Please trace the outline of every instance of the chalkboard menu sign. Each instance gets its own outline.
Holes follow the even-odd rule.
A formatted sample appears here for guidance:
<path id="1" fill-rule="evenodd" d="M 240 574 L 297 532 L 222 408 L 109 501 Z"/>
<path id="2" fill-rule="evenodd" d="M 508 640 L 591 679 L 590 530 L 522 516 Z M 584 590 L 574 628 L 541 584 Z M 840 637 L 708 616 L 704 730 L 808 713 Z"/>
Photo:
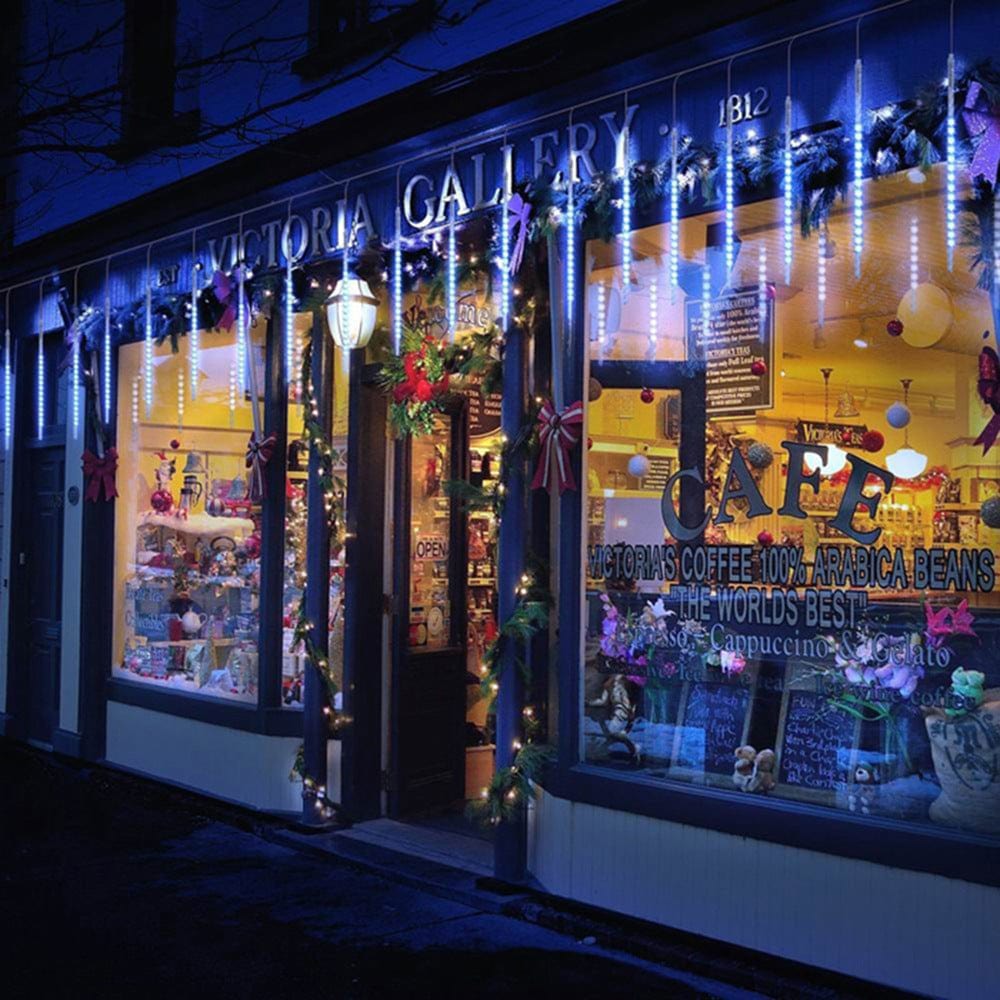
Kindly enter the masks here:
<path id="1" fill-rule="evenodd" d="M 741 684 L 718 682 L 691 682 L 679 730 L 679 740 L 673 765 L 719 775 L 732 773 L 735 749 L 744 743 L 751 703 L 752 687 Z"/>
<path id="2" fill-rule="evenodd" d="M 824 696 L 808 691 L 789 690 L 787 694 L 780 737 L 779 780 L 784 784 L 818 792 L 833 790 L 841 777 L 838 766 L 838 748 L 854 746 L 859 725 L 855 718 L 832 707 Z"/>
<path id="3" fill-rule="evenodd" d="M 688 300 L 686 313 L 688 357 L 705 361 L 707 411 L 709 416 L 725 414 L 747 414 L 774 407 L 773 377 L 774 331 L 774 310 L 770 287 L 762 297 L 756 285 L 713 299 L 707 305 L 701 300 Z M 753 374 L 754 362 L 762 362 L 767 366 L 764 375 Z"/>
<path id="4" fill-rule="evenodd" d="M 481 373 L 464 377 L 461 390 L 468 400 L 469 426 L 469 437 L 474 438 L 481 437 L 496 433 L 500 429 L 502 396 L 500 392 L 492 393 L 484 397 L 481 392 L 483 378 Z"/>

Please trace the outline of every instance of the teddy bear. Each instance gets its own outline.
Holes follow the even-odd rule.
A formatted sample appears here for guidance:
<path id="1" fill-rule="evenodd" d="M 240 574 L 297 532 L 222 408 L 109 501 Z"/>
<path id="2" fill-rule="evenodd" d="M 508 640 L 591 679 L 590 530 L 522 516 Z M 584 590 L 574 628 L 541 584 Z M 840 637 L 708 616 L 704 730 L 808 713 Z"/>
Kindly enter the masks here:
<path id="1" fill-rule="evenodd" d="M 742 791 L 746 791 L 754 775 L 754 762 L 757 755 L 755 748 L 749 745 L 743 745 L 734 751 L 735 760 L 733 778 L 734 785 Z"/>
<path id="2" fill-rule="evenodd" d="M 873 807 L 878 776 L 875 768 L 869 763 L 862 761 L 854 768 L 853 780 L 848 797 L 848 807 L 851 812 L 859 811 L 864 815 L 870 815 Z"/>
<path id="3" fill-rule="evenodd" d="M 757 754 L 754 763 L 754 772 L 746 790 L 753 792 L 768 792 L 774 788 L 776 784 L 774 769 L 776 761 L 776 755 L 773 749 L 764 749 Z"/>

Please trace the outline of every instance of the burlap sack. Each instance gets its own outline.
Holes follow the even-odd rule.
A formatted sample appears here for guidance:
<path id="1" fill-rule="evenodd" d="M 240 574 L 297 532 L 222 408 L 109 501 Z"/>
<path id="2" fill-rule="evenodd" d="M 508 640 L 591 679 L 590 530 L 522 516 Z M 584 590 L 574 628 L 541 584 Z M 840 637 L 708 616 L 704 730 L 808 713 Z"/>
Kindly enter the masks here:
<path id="1" fill-rule="evenodd" d="M 930 805 L 929 814 L 933 822 L 988 833 L 1000 832 L 1000 687 L 984 691 L 984 701 L 975 711 L 952 718 L 941 708 L 924 709 L 925 723 L 930 742 L 934 767 L 941 786 L 941 795 Z"/>

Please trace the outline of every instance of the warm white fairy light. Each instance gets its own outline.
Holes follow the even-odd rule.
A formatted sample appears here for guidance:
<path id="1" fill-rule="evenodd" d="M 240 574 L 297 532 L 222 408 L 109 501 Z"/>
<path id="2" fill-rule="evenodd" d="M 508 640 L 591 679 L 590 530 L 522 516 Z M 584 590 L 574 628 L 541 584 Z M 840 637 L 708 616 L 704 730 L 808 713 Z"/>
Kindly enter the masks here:
<path id="1" fill-rule="evenodd" d="M 767 251 L 766 244 L 761 242 L 758 253 L 758 310 L 761 335 L 765 332 L 766 325 L 768 288 L 767 283 Z"/>
<path id="2" fill-rule="evenodd" d="M 44 359 L 44 320 L 43 316 L 44 300 L 43 286 L 40 282 L 39 295 L 37 353 L 36 388 L 37 418 L 37 436 L 39 440 L 44 436 L 45 414 L 45 382 Z"/>
<path id="3" fill-rule="evenodd" d="M 234 425 L 237 399 L 238 386 L 237 366 L 234 364 L 230 366 L 229 379 L 229 422 L 231 429 Z"/>
<path id="4" fill-rule="evenodd" d="M 183 366 L 179 366 L 177 376 L 177 423 L 178 431 L 182 431 L 185 409 L 185 386 L 186 376 Z"/>
<path id="5" fill-rule="evenodd" d="M 103 418 L 104 422 L 110 422 L 112 399 L 112 367 L 111 318 L 110 287 L 110 257 L 106 262 L 104 306 L 104 323 L 102 361 L 103 373 Z"/>
<path id="6" fill-rule="evenodd" d="M 189 353 L 190 375 L 190 395 L 192 400 L 197 399 L 198 379 L 200 368 L 200 344 L 199 315 L 198 304 L 200 263 L 193 261 L 192 268 L 190 313 Z M 193 241 L 193 255 L 196 250 L 196 246 Z"/>
<path id="7" fill-rule="evenodd" d="M 237 383 L 240 396 L 245 393 L 247 374 L 246 368 L 247 362 L 247 314 L 244 287 L 246 275 L 245 266 L 241 260 L 236 272 L 237 283 Z"/>
<path id="8" fill-rule="evenodd" d="M 793 188 L 792 127 L 792 101 L 790 93 L 786 98 L 785 109 L 785 126 L 783 196 L 783 225 L 785 281 L 789 285 L 791 281 L 794 247 L 793 210 L 794 195 Z"/>
<path id="9" fill-rule="evenodd" d="M 910 224 L 910 260 L 909 265 L 910 275 L 911 311 L 916 309 L 916 291 L 919 281 L 919 224 L 917 216 L 912 216 Z"/>
<path id="10" fill-rule="evenodd" d="M 599 357 L 603 360 L 605 355 L 606 343 L 606 300 L 607 292 L 605 284 L 602 282 L 597 283 L 597 340 Z"/>
<path id="11" fill-rule="evenodd" d="M 403 268 L 402 251 L 401 208 L 397 205 L 395 212 L 395 240 L 393 250 L 393 290 L 392 297 L 393 319 L 392 323 L 393 335 L 393 348 L 395 353 L 399 354 L 401 349 L 403 325 Z"/>
<path id="12" fill-rule="evenodd" d="M 141 376 L 137 376 L 132 382 L 131 411 L 132 424 L 133 430 L 137 430 L 139 424 L 140 414 L 140 390 Z"/>
<path id="13" fill-rule="evenodd" d="M 825 317 L 826 288 L 827 252 L 827 238 L 825 228 L 821 226 L 818 230 L 817 255 L 817 319 L 820 326 L 824 325 Z"/>
<path id="14" fill-rule="evenodd" d="M 669 246 L 670 250 L 669 259 L 671 302 L 675 301 L 676 292 L 679 285 L 679 180 L 677 172 L 678 156 L 678 145 L 676 128 L 674 127 L 671 138 L 670 212 Z"/>
<path id="15" fill-rule="evenodd" d="M 657 280 L 654 276 L 650 281 L 649 292 L 649 324 L 648 337 L 650 358 L 655 358 L 658 338 L 658 284 Z"/>
<path id="16" fill-rule="evenodd" d="M 144 385 L 145 411 L 147 419 L 150 417 L 153 404 L 153 383 L 154 379 L 153 348 L 152 293 L 151 274 L 149 268 L 149 261 L 147 256 L 146 291 L 145 332 L 144 345 Z"/>
<path id="17" fill-rule="evenodd" d="M 620 165 L 622 173 L 622 258 L 623 288 L 627 294 L 631 284 L 632 260 L 632 244 L 631 221 L 632 214 L 631 173 L 629 141 L 629 131 L 626 125 L 622 130 L 621 136 Z"/>
<path id="18" fill-rule="evenodd" d="M 953 269 L 955 250 L 957 243 L 957 146 L 955 112 L 955 65 L 953 53 L 949 53 L 947 68 L 947 106 L 946 129 L 946 176 L 945 180 L 946 194 L 946 232 L 947 264 L 949 271 Z"/>
<path id="19" fill-rule="evenodd" d="M 731 115 L 727 120 L 724 174 L 725 189 L 724 194 L 725 199 L 724 214 L 725 224 L 724 251 L 726 282 L 730 282 L 735 260 L 735 231 L 733 148 L 733 128 Z"/>
<path id="20" fill-rule="evenodd" d="M 455 341 L 457 330 L 457 251 L 455 205 L 454 199 L 450 205 L 448 230 L 447 273 L 447 311 L 448 337 L 451 342 Z"/>
<path id="21" fill-rule="evenodd" d="M 855 275 L 860 277 L 864 238 L 863 211 L 864 139 L 863 106 L 863 85 L 862 62 L 859 56 L 855 63 L 854 83 L 855 91 L 854 122 L 852 206 L 853 210 L 853 246 L 855 258 Z"/>

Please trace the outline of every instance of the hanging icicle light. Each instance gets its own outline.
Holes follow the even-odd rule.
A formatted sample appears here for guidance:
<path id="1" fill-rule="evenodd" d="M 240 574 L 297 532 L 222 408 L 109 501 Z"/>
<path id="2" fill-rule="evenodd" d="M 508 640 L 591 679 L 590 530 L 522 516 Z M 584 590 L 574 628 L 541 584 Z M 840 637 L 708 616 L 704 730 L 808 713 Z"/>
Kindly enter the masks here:
<path id="1" fill-rule="evenodd" d="M 81 412 L 80 389 L 81 378 L 80 337 L 78 305 L 78 283 L 79 267 L 74 273 L 73 323 L 77 327 L 73 342 L 71 357 L 71 367 L 69 393 L 70 397 L 71 421 L 72 436 L 75 441 L 79 437 Z"/>
<path id="2" fill-rule="evenodd" d="M 192 283 L 191 287 L 189 349 L 190 379 L 190 395 L 192 400 L 197 399 L 198 381 L 201 361 L 200 354 L 200 323 L 198 303 L 199 285 L 199 277 L 201 269 L 201 264 L 193 258 L 197 249 L 194 235 L 192 241 Z"/>
<path id="3" fill-rule="evenodd" d="M 3 407 L 4 427 L 4 439 L 5 451 L 9 451 L 12 439 L 12 415 L 13 411 L 12 392 L 13 381 L 12 374 L 11 338 L 9 313 L 10 303 L 10 289 L 6 291 L 5 308 L 5 332 L 3 381 L 4 391 Z"/>
<path id="4" fill-rule="evenodd" d="M 650 282 L 649 291 L 649 324 L 648 333 L 649 353 L 650 359 L 655 359 L 658 339 L 658 304 L 657 300 L 658 292 L 658 283 L 656 277 L 653 277 Z"/>
<path id="5" fill-rule="evenodd" d="M 783 229 L 784 251 L 785 283 L 791 284 L 794 246 L 793 210 L 794 204 L 792 141 L 792 99 L 790 93 L 786 96 L 785 111 L 785 130 L 783 172 Z"/>
<path id="6" fill-rule="evenodd" d="M 607 290 L 603 282 L 597 283 L 597 341 L 599 358 L 603 360 L 605 356 L 606 342 L 607 319 L 606 314 Z"/>
<path id="7" fill-rule="evenodd" d="M 678 144 L 676 126 L 675 121 L 671 137 L 670 211 L 669 258 L 671 303 L 676 300 L 676 292 L 679 286 L 679 180 L 677 172 L 678 160 Z"/>
<path id="8" fill-rule="evenodd" d="M 826 283 L 827 259 L 827 236 L 825 223 L 817 230 L 817 319 L 820 326 L 824 325 L 825 317 L 825 308 L 827 288 Z"/>
<path id="9" fill-rule="evenodd" d="M 111 417 L 112 393 L 112 366 L 111 317 L 110 286 L 110 257 L 106 262 L 104 306 L 104 323 L 102 356 L 103 368 L 103 421 L 109 424 Z"/>
<path id="10" fill-rule="evenodd" d="M 949 271 L 953 269 L 957 235 L 957 146 L 955 112 L 955 68 L 954 53 L 949 52 L 947 64 L 947 91 L 945 196 L 947 264 Z"/>
<path id="11" fill-rule="evenodd" d="M 712 279 L 708 248 L 706 248 L 704 264 L 702 270 L 702 291 L 703 315 L 707 320 L 709 307 L 712 297 Z"/>
<path id="12" fill-rule="evenodd" d="M 916 312 L 916 293 L 919 282 L 919 224 L 917 216 L 912 216 L 910 226 L 910 259 L 909 266 L 910 276 L 911 310 Z"/>
<path id="13" fill-rule="evenodd" d="M 179 433 L 183 428 L 183 424 L 185 408 L 185 383 L 186 377 L 183 365 L 178 367 L 177 380 L 177 425 Z"/>
<path id="14" fill-rule="evenodd" d="M 248 351 L 247 338 L 248 334 L 245 289 L 246 269 L 242 257 L 236 270 L 237 284 L 237 381 L 239 396 L 244 397 L 247 383 L 247 355 Z M 242 247 L 242 235 L 239 243 Z"/>
<path id="15" fill-rule="evenodd" d="M 238 378 L 235 364 L 230 366 L 229 379 L 229 422 L 230 428 L 234 427 L 237 399 L 238 388 L 237 386 Z"/>
<path id="16" fill-rule="evenodd" d="M 994 204 L 993 229 L 993 269 L 994 273 L 993 288 L 995 301 L 1000 304 L 1000 198 L 994 197 Z"/>
<path id="17" fill-rule="evenodd" d="M 154 373 L 153 358 L 153 329 L 152 306 L 152 279 L 150 267 L 151 246 L 147 253 L 146 284 L 144 355 L 144 386 L 145 412 L 147 421 L 150 417 L 153 404 Z"/>
<path id="18" fill-rule="evenodd" d="M 623 292 L 627 296 L 631 283 L 632 261 L 632 237 L 631 228 L 632 204 L 629 138 L 629 131 L 627 125 L 623 125 L 621 136 L 620 163 L 620 168 L 622 172 L 622 256 Z M 625 120 L 627 121 L 627 100 L 626 98 Z"/>
<path id="19" fill-rule="evenodd" d="M 38 329 L 37 349 L 36 392 L 37 418 L 37 436 L 40 440 L 44 435 L 46 393 L 44 363 L 44 280 L 39 285 Z"/>
<path id="20" fill-rule="evenodd" d="M 458 262 L 457 249 L 455 200 L 453 199 L 450 204 L 448 231 L 447 272 L 447 313 L 448 335 L 449 340 L 454 344 L 457 333 L 457 276 Z"/>
<path id="21" fill-rule="evenodd" d="M 401 207 L 400 209 L 397 196 L 397 205 L 395 209 L 395 238 L 393 250 L 393 284 L 392 305 L 393 313 L 392 324 L 394 353 L 399 354 L 401 350 L 403 329 L 403 298 L 404 294 L 403 283 L 402 234 Z M 398 178 L 397 180 L 397 195 L 398 193 Z"/>
<path id="22" fill-rule="evenodd" d="M 500 308 L 501 326 L 502 332 L 506 333 L 509 320 L 510 284 L 510 230 L 508 218 L 509 206 L 513 183 L 510 149 L 505 142 L 502 148 L 504 160 L 503 168 L 504 172 L 503 191 L 500 207 L 500 248 L 501 252 L 500 267 L 501 273 Z"/>
<path id="23" fill-rule="evenodd" d="M 295 304 L 291 247 L 290 242 L 285 248 L 286 254 L 285 279 L 285 300 L 284 317 L 285 321 L 284 340 L 286 380 L 286 392 L 290 392 L 297 378 L 296 355 L 295 310 Z"/>
<path id="24" fill-rule="evenodd" d="M 732 279 L 732 272 L 735 260 L 734 205 L 733 135 L 733 115 L 726 113 L 726 143 L 724 169 L 724 210 L 725 232 L 724 239 L 725 283 L 728 284 Z M 727 72 L 727 93 L 731 93 L 731 60 Z"/>
<path id="25" fill-rule="evenodd" d="M 575 186 L 573 175 L 572 163 L 570 163 L 567 184 L 567 196 L 565 216 L 566 240 L 566 283 L 565 332 L 567 337 L 572 329 L 575 306 L 575 288 L 576 274 L 575 267 L 576 247 Z"/>
<path id="26" fill-rule="evenodd" d="M 759 246 L 758 257 L 758 307 L 760 330 L 760 334 L 763 338 L 766 327 L 768 290 L 767 281 L 767 251 L 766 244 L 762 241 Z"/>
<path id="27" fill-rule="evenodd" d="M 853 180 L 852 190 L 853 228 L 853 242 L 855 270 L 855 276 L 860 277 L 864 240 L 863 209 L 864 147 L 863 96 L 863 78 L 862 63 L 859 48 L 855 64 L 854 85 Z M 857 31 L 860 32 L 860 20 Z"/>
<path id="28" fill-rule="evenodd" d="M 142 380 L 140 375 L 135 378 L 132 383 L 131 411 L 132 425 L 133 431 L 137 433 L 140 417 L 140 385 Z"/>

